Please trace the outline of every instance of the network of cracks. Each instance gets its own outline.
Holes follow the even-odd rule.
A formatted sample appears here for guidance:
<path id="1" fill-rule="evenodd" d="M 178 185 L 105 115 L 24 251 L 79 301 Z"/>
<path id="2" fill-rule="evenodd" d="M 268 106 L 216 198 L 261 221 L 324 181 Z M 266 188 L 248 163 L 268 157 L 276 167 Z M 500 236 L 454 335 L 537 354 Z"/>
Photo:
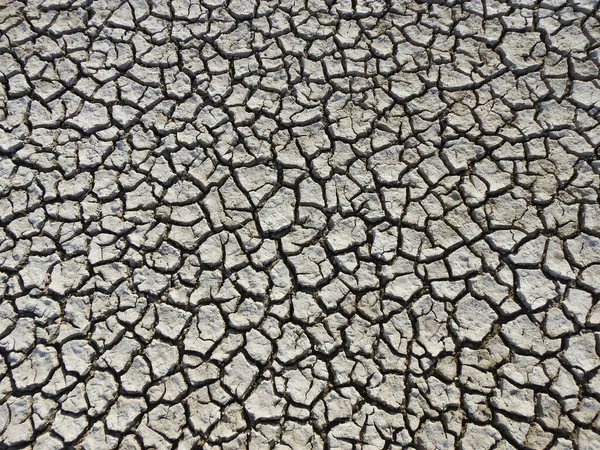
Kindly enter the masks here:
<path id="1" fill-rule="evenodd" d="M 400 450 L 600 450 L 600 85 L 600 2 L 596 0 L 0 0 L 0 449 Z"/>

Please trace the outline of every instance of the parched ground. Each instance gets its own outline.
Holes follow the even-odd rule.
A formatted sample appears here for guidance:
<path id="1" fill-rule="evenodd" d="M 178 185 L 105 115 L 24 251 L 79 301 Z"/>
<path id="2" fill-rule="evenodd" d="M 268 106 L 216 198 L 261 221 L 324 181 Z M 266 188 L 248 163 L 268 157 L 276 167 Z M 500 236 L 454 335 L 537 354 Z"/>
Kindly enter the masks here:
<path id="1" fill-rule="evenodd" d="M 405 450 L 600 450 L 600 0 L 0 0 L 0 449 Z"/>

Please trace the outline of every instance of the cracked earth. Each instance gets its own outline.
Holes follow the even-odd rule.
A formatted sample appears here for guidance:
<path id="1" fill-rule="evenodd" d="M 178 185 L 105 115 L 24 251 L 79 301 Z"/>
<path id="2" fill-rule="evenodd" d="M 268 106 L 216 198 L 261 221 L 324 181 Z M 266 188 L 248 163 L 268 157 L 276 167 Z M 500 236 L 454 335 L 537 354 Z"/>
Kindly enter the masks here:
<path id="1" fill-rule="evenodd" d="M 600 2 L 596 0 L 352 0 L 2 0 L 0 8 L 0 449 L 401 450 L 600 450 Z"/>

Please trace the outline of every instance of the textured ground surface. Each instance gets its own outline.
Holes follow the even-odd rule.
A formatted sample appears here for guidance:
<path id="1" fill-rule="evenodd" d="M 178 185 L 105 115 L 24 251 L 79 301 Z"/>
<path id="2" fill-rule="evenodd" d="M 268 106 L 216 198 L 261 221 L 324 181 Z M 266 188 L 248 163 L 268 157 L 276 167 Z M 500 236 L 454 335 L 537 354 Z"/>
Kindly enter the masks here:
<path id="1" fill-rule="evenodd" d="M 600 176 L 599 2 L 595 0 L 435 1 L 334 1 L 174 0 L 1 0 L 0 19 L 0 448 L 57 449 L 241 449 L 600 450 Z"/>

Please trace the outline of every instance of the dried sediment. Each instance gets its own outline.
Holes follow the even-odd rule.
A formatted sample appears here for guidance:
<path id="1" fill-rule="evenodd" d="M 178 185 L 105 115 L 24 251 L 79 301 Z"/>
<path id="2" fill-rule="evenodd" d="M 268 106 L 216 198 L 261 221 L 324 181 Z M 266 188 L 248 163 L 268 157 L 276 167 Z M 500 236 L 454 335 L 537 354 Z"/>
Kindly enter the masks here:
<path id="1" fill-rule="evenodd" d="M 0 15 L 0 447 L 20 449 L 241 449 L 596 450 L 600 448 L 600 358 L 597 351 L 600 326 L 600 127 L 600 16 L 598 0 L 487 1 L 289 1 L 3 0 Z"/>

